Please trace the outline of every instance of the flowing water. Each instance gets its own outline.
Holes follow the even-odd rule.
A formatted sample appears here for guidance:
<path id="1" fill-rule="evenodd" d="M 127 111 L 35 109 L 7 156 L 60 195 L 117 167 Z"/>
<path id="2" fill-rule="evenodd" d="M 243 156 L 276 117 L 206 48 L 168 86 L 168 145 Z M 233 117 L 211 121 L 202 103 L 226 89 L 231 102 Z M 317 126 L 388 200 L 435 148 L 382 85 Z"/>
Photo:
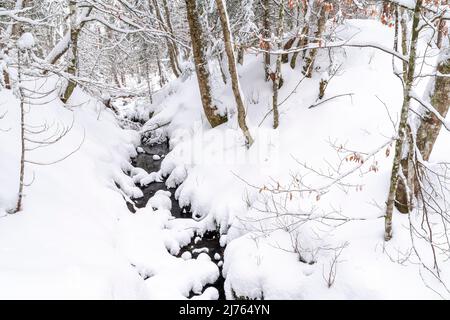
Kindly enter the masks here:
<path id="1" fill-rule="evenodd" d="M 200 253 L 204 252 L 208 254 L 213 262 L 219 267 L 220 275 L 218 279 L 215 283 L 208 285 L 204 288 L 213 287 L 217 289 L 219 293 L 219 300 L 225 300 L 224 285 L 224 279 L 222 276 L 222 265 L 224 248 L 220 246 L 220 234 L 216 231 L 209 231 L 201 236 L 198 235 L 194 236 L 190 243 L 186 246 L 182 248 L 177 256 L 179 257 L 186 252 L 190 252 L 194 260 Z M 166 142 L 161 144 L 145 145 L 140 146 L 144 152 L 139 153 L 137 157 L 133 159 L 133 166 L 144 169 L 149 173 L 159 171 L 164 156 L 169 152 L 169 144 Z M 143 208 L 151 197 L 159 190 L 170 191 L 171 193 L 172 208 L 171 210 L 172 216 L 178 219 L 192 219 L 192 214 L 189 207 L 180 208 L 178 201 L 174 198 L 175 189 L 168 189 L 164 182 L 154 182 L 140 189 L 143 191 L 144 197 L 134 200 L 134 203 L 137 208 Z M 153 157 L 155 155 L 161 156 L 161 160 L 154 160 Z M 127 204 L 131 211 L 134 211 L 133 205 Z M 195 296 L 191 291 L 190 297 Z"/>

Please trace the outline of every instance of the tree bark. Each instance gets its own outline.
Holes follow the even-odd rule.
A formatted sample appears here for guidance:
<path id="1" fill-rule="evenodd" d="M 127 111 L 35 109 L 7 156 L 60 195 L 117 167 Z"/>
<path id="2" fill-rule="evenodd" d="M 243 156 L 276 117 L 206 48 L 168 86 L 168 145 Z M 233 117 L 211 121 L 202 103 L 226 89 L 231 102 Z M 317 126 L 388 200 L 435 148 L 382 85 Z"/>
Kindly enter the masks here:
<path id="1" fill-rule="evenodd" d="M 408 55 L 407 36 L 407 23 L 405 15 L 406 14 L 404 9 L 402 7 L 400 10 L 400 17 L 401 37 L 401 41 L 402 53 L 405 57 L 406 56 Z M 406 61 L 403 61 L 402 66 L 403 64 L 403 76 L 404 80 L 406 80 L 407 68 L 408 66 Z"/>
<path id="2" fill-rule="evenodd" d="M 79 19 L 78 15 L 77 2 L 76 0 L 70 0 L 69 4 L 70 12 L 69 20 L 70 22 L 70 38 L 69 47 L 70 49 L 69 64 L 67 69 L 67 73 L 74 77 L 78 74 L 78 40 L 80 32 L 86 22 L 84 21 L 79 22 L 78 19 Z M 71 96 L 77 85 L 75 80 L 69 80 L 63 96 L 62 100 L 65 104 Z M 89 7 L 80 17 L 87 17 L 91 12 L 93 8 Z M 63 53 L 58 56 L 59 58 Z"/>
<path id="3" fill-rule="evenodd" d="M 321 4 L 316 1 L 319 13 L 319 17 L 317 21 L 317 29 L 315 33 L 315 43 L 320 43 L 325 27 L 327 18 L 327 11 L 326 6 L 328 5 L 328 1 L 323 1 Z M 309 51 L 309 56 L 305 58 L 305 64 L 303 68 L 303 73 L 307 78 L 311 78 L 314 67 L 316 57 L 318 52 L 318 48 L 314 48 Z"/>
<path id="4" fill-rule="evenodd" d="M 20 212 L 22 209 L 23 194 L 24 186 L 25 164 L 25 116 L 24 95 L 24 91 L 21 86 L 22 84 L 22 73 L 21 66 L 22 62 L 20 49 L 18 55 L 18 75 L 20 98 L 20 127 L 21 155 L 20 162 L 19 181 L 19 185 L 18 196 L 16 206 L 14 213 Z"/>
<path id="5" fill-rule="evenodd" d="M 227 84 L 227 76 L 224 69 L 223 62 L 223 57 L 222 53 L 218 53 L 217 55 L 217 59 L 219 67 L 221 74 L 222 80 L 225 85 Z"/>
<path id="6" fill-rule="evenodd" d="M 273 95 L 272 99 L 273 115 L 273 129 L 277 129 L 279 125 L 278 95 L 279 89 L 280 88 L 281 74 L 282 56 L 278 54 L 276 62 L 276 69 L 273 81 Z M 283 0 L 280 0 L 279 5 L 279 11 L 277 31 L 277 49 L 282 50 L 283 27 L 284 21 L 284 9 L 283 4 L 284 6 Z"/>
<path id="7" fill-rule="evenodd" d="M 17 38 L 20 36 L 21 32 L 21 23 L 20 23 L 16 21 L 12 20 L 10 25 L 7 28 L 4 36 L 3 37 L 6 42 L 8 42 L 13 36 L 13 38 Z M 12 87 L 9 73 L 7 69 L 3 69 L 3 79 L 5 86 L 6 89 L 11 89 Z M 27 4 L 27 0 L 16 0 L 15 7 L 14 5 L 14 10 L 22 10 Z M 8 55 L 8 49 L 7 45 L 3 48 L 0 47 L 3 50 L 5 55 Z"/>
<path id="8" fill-rule="evenodd" d="M 287 50 L 291 49 L 294 43 L 295 43 L 296 37 L 289 39 L 286 43 L 283 48 L 283 50 Z M 282 62 L 283 64 L 289 62 L 289 54 L 285 53 L 286 54 L 282 54 Z"/>
<path id="9" fill-rule="evenodd" d="M 423 0 L 417 0 L 414 12 L 414 14 L 411 37 L 411 45 L 410 54 L 408 62 L 408 70 L 406 79 L 403 90 L 404 96 L 400 117 L 400 122 L 398 130 L 398 136 L 395 145 L 395 152 L 391 175 L 389 192 L 386 204 L 385 227 L 385 232 L 384 237 L 387 242 L 392 238 L 393 233 L 392 228 L 392 218 L 394 203 L 399 208 L 404 209 L 404 205 L 408 209 L 408 205 L 404 203 L 395 203 L 400 199 L 399 194 L 406 195 L 407 200 L 407 187 L 399 178 L 404 145 L 406 142 L 406 137 L 408 126 L 408 118 L 411 98 L 410 94 L 413 84 L 416 61 L 417 39 L 418 41 L 419 32 L 418 27 L 420 19 L 420 11 Z"/>
<path id="10" fill-rule="evenodd" d="M 170 65 L 173 73 L 178 79 L 180 75 L 177 56 L 178 56 L 178 52 L 176 46 L 173 41 L 173 40 L 166 36 L 166 42 L 169 58 Z M 164 1 L 164 7 L 167 23 L 168 24 L 166 27 L 159 5 L 158 0 L 152 0 L 155 8 L 155 12 L 160 26 L 162 30 L 170 34 L 173 38 L 173 32 L 171 31 L 172 27 L 170 21 L 170 16 L 167 5 L 167 2 Z"/>
<path id="11" fill-rule="evenodd" d="M 306 47 L 308 43 L 309 28 L 309 24 L 308 22 L 310 14 L 310 10 L 308 10 L 307 0 L 305 2 L 306 5 L 304 9 L 303 21 L 303 25 L 299 40 L 298 39 L 297 48 L 299 48 Z M 290 65 L 292 69 L 295 69 L 298 56 L 300 52 L 298 51 L 293 53 L 291 60 Z M 302 57 L 303 59 L 305 55 L 305 51 L 302 51 Z"/>
<path id="12" fill-rule="evenodd" d="M 159 78 L 160 87 L 162 88 L 167 82 L 167 80 L 165 76 L 161 60 L 158 51 L 157 58 L 157 63 Z"/>
<path id="13" fill-rule="evenodd" d="M 445 60 L 439 62 L 437 69 L 437 74 L 434 84 L 434 89 L 432 93 L 430 101 L 432 106 L 438 111 L 443 118 L 445 118 L 448 112 L 450 105 L 450 58 L 447 57 Z M 428 161 L 432 152 L 435 143 L 442 127 L 442 123 L 431 111 L 426 110 L 423 116 L 423 118 L 419 126 L 416 139 L 418 148 L 424 160 Z"/>
<path id="14" fill-rule="evenodd" d="M 243 133 L 246 140 L 246 147 L 248 148 L 252 145 L 254 141 L 250 133 L 246 123 L 246 119 L 245 108 L 243 100 L 243 94 L 240 86 L 239 77 L 236 64 L 232 43 L 232 38 L 226 6 L 224 0 L 215 0 L 219 14 L 224 38 L 225 50 L 227 54 L 229 70 L 232 83 L 232 88 L 235 99 L 237 105 L 238 117 L 238 122 L 239 126 Z"/>
<path id="15" fill-rule="evenodd" d="M 263 33 L 264 43 L 267 44 L 264 49 L 269 51 L 270 47 L 268 40 L 270 37 L 270 4 L 269 0 L 263 0 Z M 265 80 L 268 81 L 270 77 L 270 70 L 271 58 L 269 53 L 268 52 L 264 52 L 264 64 Z"/>
<path id="16" fill-rule="evenodd" d="M 227 121 L 227 117 L 219 115 L 217 108 L 213 103 L 211 93 L 210 76 L 208 68 L 208 63 L 205 56 L 206 45 L 204 39 L 203 31 L 199 19 L 199 15 L 196 0 L 186 0 L 186 5 L 187 17 L 191 39 L 194 59 L 197 77 L 203 108 L 207 119 L 211 126 L 215 127 Z"/>
<path id="17" fill-rule="evenodd" d="M 80 29 L 76 25 L 76 17 L 77 13 L 76 2 L 71 0 L 69 3 L 70 11 L 70 51 L 69 64 L 67 69 L 67 73 L 75 77 L 77 73 L 78 57 L 78 37 Z M 68 84 L 66 88 L 62 99 L 65 104 L 68 101 L 72 94 L 76 86 L 76 82 L 69 79 Z"/>

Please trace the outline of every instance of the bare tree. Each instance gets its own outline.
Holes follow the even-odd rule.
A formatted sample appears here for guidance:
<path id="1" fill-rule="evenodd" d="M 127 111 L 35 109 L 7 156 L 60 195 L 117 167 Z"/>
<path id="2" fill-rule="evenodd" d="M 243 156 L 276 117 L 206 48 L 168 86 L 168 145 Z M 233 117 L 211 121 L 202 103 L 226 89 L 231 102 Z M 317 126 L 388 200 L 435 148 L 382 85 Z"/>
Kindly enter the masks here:
<path id="1" fill-rule="evenodd" d="M 263 5 L 263 29 L 262 36 L 263 38 L 261 42 L 262 44 L 263 49 L 267 49 L 266 50 L 270 49 L 270 44 L 269 40 L 270 36 L 270 26 L 271 28 L 270 21 L 270 0 L 263 0 L 262 7 Z M 268 52 L 264 52 L 264 66 L 265 78 L 267 82 L 269 80 L 270 70 L 270 66 L 271 60 L 270 55 Z"/>
<path id="2" fill-rule="evenodd" d="M 235 99 L 237 105 L 238 117 L 238 124 L 244 135 L 246 140 L 246 145 L 248 149 L 253 143 L 253 139 L 249 131 L 248 127 L 246 123 L 246 113 L 244 104 L 243 99 L 243 95 L 239 80 L 238 69 L 237 71 L 236 61 L 232 45 L 233 41 L 230 29 L 228 14 L 224 0 L 216 0 L 216 3 L 220 18 L 222 26 L 223 33 L 226 52 L 227 53 L 229 70 L 232 82 L 232 88 Z"/>
<path id="3" fill-rule="evenodd" d="M 208 63 L 205 54 L 206 45 L 205 45 L 202 27 L 199 20 L 199 14 L 196 0 L 186 0 L 186 6 L 187 16 L 192 43 L 192 46 L 198 83 L 203 107 L 206 117 L 211 126 L 215 127 L 227 121 L 227 117 L 218 114 L 218 109 L 213 103 L 210 80 L 210 74 L 208 68 Z"/>
<path id="4" fill-rule="evenodd" d="M 403 208 L 402 211 L 408 211 L 406 203 L 403 202 L 407 199 L 404 199 L 399 202 L 398 193 L 406 193 L 406 186 L 405 182 L 399 183 L 399 179 L 404 147 L 407 142 L 407 135 L 409 134 L 408 123 L 408 118 L 411 100 L 411 90 L 414 82 L 415 74 L 417 43 L 419 35 L 418 25 L 419 27 L 422 0 L 417 0 L 415 7 L 410 41 L 411 45 L 408 63 L 408 70 L 403 90 L 404 96 L 400 117 L 397 140 L 395 146 L 395 152 L 392 169 L 388 197 L 386 204 L 385 227 L 385 233 L 384 237 L 386 241 L 390 240 L 393 234 L 392 227 L 392 217 L 394 205 L 397 199 L 397 207 Z M 413 148 L 411 144 L 409 148 Z"/>
<path id="5" fill-rule="evenodd" d="M 273 111 L 273 128 L 277 130 L 279 123 L 278 97 L 278 92 L 280 88 L 282 79 L 281 69 L 282 61 L 282 55 L 278 55 L 276 62 L 276 68 L 275 72 L 272 77 L 273 85 L 272 107 Z M 284 17 L 284 5 L 283 0 L 280 0 L 279 7 L 278 21 L 277 30 L 277 47 L 280 51 L 282 47 Z"/>
<path id="6" fill-rule="evenodd" d="M 320 45 L 322 41 L 322 37 L 325 29 L 328 14 L 331 8 L 331 4 L 326 0 L 322 1 L 316 1 L 313 10 L 318 13 L 317 25 L 317 29 L 314 36 L 315 40 L 314 42 Z M 314 48 L 309 51 L 309 55 L 305 59 L 305 64 L 303 69 L 303 73 L 306 77 L 311 78 L 314 67 L 315 60 L 318 52 L 318 48 Z"/>

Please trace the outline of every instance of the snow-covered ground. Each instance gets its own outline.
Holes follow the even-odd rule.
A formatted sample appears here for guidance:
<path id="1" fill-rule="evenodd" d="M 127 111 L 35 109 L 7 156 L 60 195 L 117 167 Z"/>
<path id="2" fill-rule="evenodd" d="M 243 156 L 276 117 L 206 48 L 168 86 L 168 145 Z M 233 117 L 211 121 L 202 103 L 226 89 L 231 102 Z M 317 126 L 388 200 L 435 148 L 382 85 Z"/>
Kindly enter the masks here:
<path id="1" fill-rule="evenodd" d="M 40 134 L 27 134 L 28 139 L 38 141 L 52 140 L 67 128 L 71 128 L 65 136 L 55 144 L 27 152 L 26 160 L 42 164 L 56 162 L 50 165 L 39 165 L 26 163 L 25 194 L 22 211 L 15 214 L 7 214 L 15 205 L 17 199 L 20 156 L 20 121 L 19 102 L 11 91 L 0 91 L 0 114 L 5 114 L 0 124 L 0 146 L 0 299 L 140 299 L 185 298 L 191 290 L 201 293 L 202 286 L 213 281 L 219 276 L 216 265 L 204 257 L 188 261 L 172 256 L 169 251 L 176 254 L 182 244 L 187 244 L 193 234 L 192 230 L 185 231 L 170 222 L 170 213 L 165 206 L 167 195 L 163 194 L 151 200 L 151 205 L 133 214 L 128 210 L 124 198 L 141 196 L 142 192 L 124 172 L 137 169 L 131 167 L 129 158 L 136 155 L 136 147 L 140 144 L 139 134 L 135 131 L 121 129 L 113 113 L 98 102 L 80 91 L 76 92 L 69 102 L 70 108 L 65 108 L 56 96 L 56 90 L 41 100 L 35 94 L 31 108 L 26 103 L 25 121 L 29 130 L 39 131 L 45 123 L 49 129 Z M 51 91 L 55 86 L 55 79 L 44 81 L 31 79 L 25 86 L 42 92 Z M 217 292 L 210 289 L 201 298 L 216 298 Z M 27 147 L 32 148 L 38 145 L 28 141 Z"/>
<path id="2" fill-rule="evenodd" d="M 201 294 L 203 286 L 218 279 L 219 270 L 206 254 L 200 254 L 197 259 L 173 257 L 198 232 L 220 228 L 222 245 L 227 245 L 224 262 L 225 287 L 227 298 L 239 297 L 273 299 L 354 299 L 437 298 L 447 295 L 438 282 L 421 269 L 414 258 L 405 259 L 410 248 L 407 216 L 394 215 L 394 238 L 388 243 L 383 242 L 384 212 L 393 152 L 389 152 L 395 131 L 390 119 L 397 120 L 402 98 L 400 84 L 393 74 L 391 56 L 374 49 L 334 49 L 334 66 L 340 69 L 328 86 L 324 99 L 341 94 L 350 94 L 309 109 L 317 100 L 319 82 L 329 62 L 326 50 L 321 51 L 318 64 L 322 68 L 300 83 L 302 64 L 292 71 L 288 64 L 283 65 L 284 84 L 280 92 L 280 127 L 273 131 L 271 114 L 272 84 L 264 81 L 262 55 L 247 54 L 239 71 L 248 113 L 247 120 L 256 143 L 247 151 L 237 123 L 230 83 L 223 87 L 218 70 L 213 70 L 216 103 L 230 116 L 226 124 L 210 129 L 204 119 L 195 75 L 172 81 L 155 95 L 153 105 L 134 102 L 122 112 L 148 120 L 142 131 L 153 129 L 155 137 L 169 138 L 172 151 L 163 158 L 160 173 L 147 173 L 129 165 L 140 142 L 138 132 L 122 129 L 111 111 L 78 89 L 65 108 L 53 92 L 42 104 L 32 106 L 26 116 L 27 125 L 55 124 L 47 131 L 32 138 L 41 141 L 60 128 L 73 126 L 67 135 L 54 145 L 28 152 L 27 160 L 41 163 L 57 162 L 50 165 L 26 164 L 26 184 L 23 211 L 10 215 L 6 212 L 14 207 L 18 188 L 20 150 L 19 133 L 19 100 L 9 91 L 0 91 L 0 115 L 5 114 L 0 126 L 0 166 L 0 298 L 167 299 L 186 298 L 192 290 L 198 298 L 217 299 L 217 292 L 213 287 Z M 157 180 L 166 175 L 168 187 L 177 187 L 176 196 L 182 206 L 190 205 L 196 220 L 173 220 L 170 214 L 170 202 L 166 193 L 160 192 L 133 215 L 123 199 L 140 197 L 142 191 L 135 186 Z M 392 30 L 375 21 L 347 21 L 338 33 L 341 38 L 366 39 L 390 47 L 392 42 Z M 450 135 L 442 133 L 436 147 L 433 160 L 444 158 Z M 28 85 L 44 92 L 54 88 L 55 82 L 30 80 Z M 448 263 L 441 266 L 443 279 L 450 277 Z M 350 158 L 355 152 L 365 160 Z M 57 161 L 79 148 L 64 161 Z"/>
<path id="3" fill-rule="evenodd" d="M 391 55 L 369 48 L 333 49 L 333 65 L 340 68 L 329 84 L 324 99 L 342 94 L 353 94 L 326 102 L 314 108 L 307 108 L 316 102 L 321 77 L 329 63 L 327 50 L 320 51 L 320 68 L 311 79 L 301 81 L 301 64 L 293 71 L 288 64 L 283 65 L 284 84 L 280 93 L 280 128 L 272 130 L 272 114 L 265 117 L 271 108 L 272 83 L 264 82 L 262 56 L 247 55 L 244 66 L 240 66 L 241 83 L 246 98 L 247 120 L 256 143 L 246 152 L 243 135 L 238 129 L 230 83 L 222 85 L 219 72 L 214 69 L 215 98 L 223 113 L 229 112 L 230 122 L 210 130 L 202 112 L 195 76 L 173 82 L 157 95 L 150 111 L 155 113 L 143 130 L 155 129 L 155 136 L 168 136 L 173 149 L 162 162 L 161 175 L 168 175 L 167 185 L 178 186 L 176 194 L 182 206 L 188 203 L 207 229 L 219 224 L 222 234 L 221 243 L 226 244 L 224 272 L 227 298 L 240 297 L 275 299 L 355 299 L 434 298 L 448 295 L 444 287 L 418 265 L 417 259 L 408 254 L 411 247 L 407 216 L 396 213 L 394 219 L 395 238 L 387 244 L 383 242 L 384 220 L 384 205 L 387 196 L 392 160 L 392 140 L 402 101 L 402 87 L 392 70 Z M 376 21 L 366 20 L 351 20 L 337 31 L 342 39 L 352 38 L 355 42 L 367 40 L 388 47 L 392 46 L 393 30 Z M 439 137 L 432 161 L 447 156 L 445 145 L 450 140 L 447 132 Z M 449 277 L 444 263 L 440 266 L 443 280 Z M 365 163 L 352 156 L 355 152 L 361 156 Z M 138 108 L 137 113 L 148 112 L 148 108 Z M 340 183 L 332 182 L 341 177 Z M 418 87 L 426 88 L 426 82 Z"/>

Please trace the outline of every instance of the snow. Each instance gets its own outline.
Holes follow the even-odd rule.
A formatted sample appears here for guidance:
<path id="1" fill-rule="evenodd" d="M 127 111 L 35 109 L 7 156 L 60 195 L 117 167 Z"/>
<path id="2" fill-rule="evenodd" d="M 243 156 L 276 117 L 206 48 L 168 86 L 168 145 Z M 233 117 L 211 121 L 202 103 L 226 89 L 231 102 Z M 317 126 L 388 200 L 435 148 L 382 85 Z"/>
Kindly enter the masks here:
<path id="1" fill-rule="evenodd" d="M 172 203 L 170 198 L 171 194 L 169 191 L 159 190 L 158 190 L 153 197 L 150 198 L 147 204 L 147 206 L 149 206 L 156 209 L 161 209 L 170 211 L 172 207 Z"/>
<path id="2" fill-rule="evenodd" d="M 37 162 L 52 162 L 64 157 L 82 143 L 79 150 L 66 159 L 47 166 L 26 164 L 25 183 L 34 182 L 25 188 L 23 211 L 13 214 L 6 214 L 15 207 L 18 185 L 19 159 L 19 102 L 9 89 L 0 91 L 0 114 L 6 114 L 0 121 L 0 129 L 11 129 L 0 133 L 0 182 L 0 291 L 0 298 L 5 299 L 186 299 L 193 290 L 199 299 L 215 299 L 219 296 L 214 289 L 208 289 L 201 295 L 204 286 L 215 281 L 220 276 L 217 266 L 203 257 L 186 260 L 175 257 L 181 247 L 187 245 L 198 227 L 196 221 L 181 224 L 171 219 L 169 192 L 158 192 L 149 201 L 149 205 L 133 214 L 128 209 L 124 200 L 142 195 L 141 191 L 135 184 L 138 175 L 145 176 L 149 174 L 130 165 L 130 157 L 136 156 L 136 148 L 141 141 L 137 131 L 121 129 L 114 113 L 77 88 L 71 98 L 70 105 L 78 106 L 68 110 L 57 97 L 55 90 L 44 99 L 34 99 L 41 104 L 32 107 L 26 115 L 27 125 L 56 124 L 49 131 L 32 137 L 37 140 L 53 135 L 57 123 L 60 127 L 74 125 L 68 134 L 56 144 L 27 153 L 27 159 Z M 44 80 L 29 79 L 25 84 L 46 92 L 50 92 L 57 82 L 54 76 Z M 131 177 L 124 172 L 132 172 Z"/>
<path id="3" fill-rule="evenodd" d="M 152 160 L 162 162 L 159 172 L 149 172 L 131 165 L 130 158 L 144 152 L 138 132 L 121 128 L 113 112 L 78 88 L 65 108 L 56 95 L 57 78 L 25 81 L 26 85 L 52 94 L 47 98 L 35 98 L 40 107 L 32 106 L 26 116 L 27 123 L 35 126 L 47 123 L 74 124 L 67 136 L 56 144 L 27 153 L 27 159 L 36 162 L 54 162 L 80 146 L 79 150 L 66 159 L 47 166 L 26 163 L 26 181 L 34 182 L 25 188 L 24 206 L 21 212 L 9 215 L 17 199 L 19 167 L 19 101 L 10 90 L 0 91 L 0 130 L 0 257 L 0 298 L 51 299 L 186 299 L 194 292 L 194 299 L 219 299 L 218 289 L 204 286 L 216 282 L 223 266 L 226 298 L 275 299 L 432 299 L 450 296 L 421 266 L 415 256 L 406 259 L 411 249 L 410 224 L 420 224 L 421 216 L 394 214 L 394 237 L 388 244 L 383 241 L 384 209 L 392 162 L 392 141 L 396 133 L 390 119 L 397 120 L 402 100 L 401 84 L 393 74 L 391 55 L 376 48 L 391 48 L 393 30 L 373 20 L 350 20 L 335 30 L 340 40 L 348 44 L 366 43 L 370 37 L 371 49 L 352 46 L 333 48 L 334 66 L 341 65 L 340 72 L 329 82 L 324 99 L 343 94 L 353 95 L 328 101 L 312 109 L 307 108 L 317 102 L 319 80 L 330 77 L 326 68 L 329 64 L 327 50 L 320 51 L 316 73 L 297 87 L 302 63 L 294 70 L 283 64 L 284 85 L 280 90 L 280 127 L 273 131 L 271 115 L 265 117 L 271 106 L 271 83 L 263 81 L 262 55 L 247 54 L 244 66 L 239 66 L 241 88 L 247 109 L 247 121 L 255 142 L 248 151 L 237 123 L 235 105 L 230 84 L 223 86 L 218 72 L 212 72 L 211 77 L 220 112 L 229 114 L 228 122 L 211 130 L 204 116 L 195 75 L 184 76 L 171 82 L 154 95 L 154 104 L 148 105 L 138 100 L 126 105 L 117 105 L 121 114 L 147 121 L 140 133 L 147 133 L 150 143 L 169 139 L 171 151 L 165 155 L 153 155 Z M 174 219 L 170 212 L 172 208 L 171 191 L 158 190 L 143 207 L 131 213 L 124 202 L 144 195 L 138 187 L 165 181 L 182 207 L 191 207 L 194 219 Z M 210 249 L 203 247 L 183 252 L 193 239 L 197 245 L 205 231 L 220 232 L 220 245 L 225 248 L 224 256 L 216 252 L 211 260 Z M 448 159 L 449 132 L 443 132 L 436 143 L 432 162 Z M 32 49 L 34 42 L 31 33 L 18 39 L 19 48 Z M 413 98 L 419 101 L 428 86 L 425 80 L 418 84 Z M 449 261 L 440 264 L 442 280 L 450 280 Z M 68 47 L 64 37 L 49 57 L 56 56 Z M 349 159 L 356 152 L 364 159 L 363 163 Z M 53 129 L 34 138 L 46 139 Z M 409 6 L 411 1 L 401 1 Z"/>
<path id="4" fill-rule="evenodd" d="M 348 93 L 353 95 L 328 101 L 313 109 L 307 107 L 317 102 L 318 86 L 321 77 L 329 77 L 324 66 L 329 64 L 326 50 L 320 51 L 318 64 L 321 68 L 297 87 L 301 65 L 292 71 L 288 64 L 283 65 L 284 86 L 280 89 L 280 102 L 293 93 L 280 107 L 280 126 L 278 130 L 271 129 L 271 114 L 263 120 L 271 105 L 271 84 L 264 81 L 261 55 L 246 55 L 244 66 L 239 66 L 242 88 L 246 101 L 248 125 L 256 143 L 246 152 L 242 134 L 238 129 L 230 84 L 214 88 L 222 106 L 227 106 L 230 121 L 211 130 L 203 114 L 195 77 L 175 80 L 155 95 L 149 111 L 155 113 L 141 131 L 152 130 L 155 137 L 169 137 L 171 151 L 162 161 L 160 174 L 167 177 L 166 186 L 176 187 L 175 196 L 181 206 L 190 206 L 202 230 L 215 230 L 217 226 L 221 234 L 220 244 L 226 246 L 223 269 L 227 299 L 242 296 L 261 299 L 419 299 L 440 298 L 429 286 L 445 296 L 445 290 L 428 276 L 424 282 L 419 273 L 420 268 L 412 258 L 400 263 L 411 244 L 408 231 L 409 223 L 407 217 L 394 214 L 394 239 L 386 244 L 383 239 L 384 221 L 383 217 L 392 161 L 392 142 L 397 132 L 389 118 L 397 119 L 402 100 L 401 84 L 393 74 L 391 53 L 393 30 L 374 20 L 352 20 L 337 28 L 337 34 L 347 48 L 334 48 L 334 68 L 342 64 L 340 71 L 329 84 L 324 99 Z M 303 188 L 311 191 L 274 194 L 274 199 L 267 189 L 296 188 L 294 177 L 301 180 Z M 344 159 L 351 154 L 347 149 L 358 151 L 366 161 L 361 165 Z M 329 285 L 326 280 L 336 258 L 337 262 L 336 279 Z M 338 228 L 326 218 L 347 220 Z M 444 142 L 438 141 L 439 148 L 434 154 L 440 154 L 449 138 L 447 134 Z M 278 209 L 289 214 L 277 217 L 272 201 L 277 202 Z M 329 173 L 341 183 L 333 183 L 319 172 Z M 371 48 L 362 48 L 354 44 L 369 43 Z M 301 221 L 307 215 L 311 221 Z"/>
<path id="5" fill-rule="evenodd" d="M 209 249 L 205 247 L 205 248 L 194 249 L 192 252 L 193 253 L 208 253 L 209 251 Z"/>
<path id="6" fill-rule="evenodd" d="M 398 3 L 400 5 L 406 7 L 410 9 L 414 9 L 416 2 L 415 0 L 393 0 L 392 2 Z"/>
<path id="7" fill-rule="evenodd" d="M 115 230 L 117 222 L 127 211 L 122 197 L 113 183 L 116 178 L 126 181 L 126 174 L 118 172 L 135 153 L 134 148 L 139 139 L 135 132 L 120 130 L 111 112 L 104 110 L 98 113 L 93 102 L 78 90 L 73 98 L 77 102 L 84 102 L 85 106 L 72 111 L 64 108 L 59 100 L 50 96 L 49 102 L 32 108 L 25 118 L 29 124 L 39 125 L 53 122 L 68 126 L 74 118 L 74 127 L 61 142 L 43 149 L 39 149 L 27 155 L 27 159 L 43 162 L 54 161 L 64 156 L 78 146 L 85 132 L 86 137 L 80 150 L 65 160 L 49 166 L 26 165 L 25 182 L 31 182 L 34 174 L 35 179 L 31 186 L 25 188 L 24 209 L 19 213 L 2 217 L 0 223 L 0 298 L 49 299 L 92 299 L 137 298 L 141 282 L 139 276 L 130 267 L 129 262 L 117 251 Z M 14 209 L 18 187 L 19 153 L 19 134 L 18 130 L 19 114 L 18 100 L 8 90 L 0 91 L 0 100 L 7 102 L 0 107 L 8 112 L 0 125 L 7 125 L 12 130 L 0 133 L 0 168 L 0 207 L 2 211 Z M 43 91 L 48 90 L 54 82 L 48 81 L 41 86 Z M 38 139 L 51 135 L 53 128 L 42 137 L 33 137 Z"/>
<path id="8" fill-rule="evenodd" d="M 192 259 L 192 255 L 189 251 L 185 251 L 187 252 L 184 252 L 181 256 L 182 259 L 187 260 Z"/>
<path id="9" fill-rule="evenodd" d="M 26 49 L 30 49 L 35 45 L 35 41 L 33 36 L 31 33 L 27 32 L 25 33 L 23 33 L 19 39 L 17 41 L 17 45 L 20 49 L 24 50 Z"/>
<path id="10" fill-rule="evenodd" d="M 193 300 L 216 300 L 219 298 L 219 294 L 216 288 L 212 287 L 208 287 L 201 295 L 193 297 Z"/>
<path id="11" fill-rule="evenodd" d="M 47 56 L 44 62 L 51 63 L 58 57 L 59 57 L 69 48 L 70 44 L 70 32 L 67 32 L 54 47 Z"/>

